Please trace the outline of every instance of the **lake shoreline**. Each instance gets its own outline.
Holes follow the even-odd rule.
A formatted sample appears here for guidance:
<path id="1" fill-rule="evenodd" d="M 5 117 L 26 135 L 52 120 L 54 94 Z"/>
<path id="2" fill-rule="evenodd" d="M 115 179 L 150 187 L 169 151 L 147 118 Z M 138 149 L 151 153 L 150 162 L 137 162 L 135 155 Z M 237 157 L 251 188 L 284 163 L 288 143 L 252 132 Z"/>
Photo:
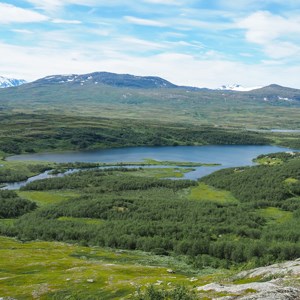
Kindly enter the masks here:
<path id="1" fill-rule="evenodd" d="M 213 172 L 221 169 L 233 167 L 251 166 L 257 164 L 253 161 L 258 155 L 270 153 L 289 151 L 294 149 L 275 146 L 243 145 L 208 145 L 204 146 L 184 146 L 144 147 L 133 147 L 115 148 L 87 151 L 30 154 L 13 156 L 7 162 L 12 162 L 16 163 L 24 161 L 34 163 L 41 162 L 55 163 L 54 168 L 48 171 L 29 178 L 25 181 L 12 183 L 8 186 L 15 189 L 25 185 L 33 180 L 49 178 L 54 175 L 63 176 L 73 172 L 72 170 L 80 170 L 94 168 L 107 168 L 111 167 L 130 168 L 149 168 L 169 167 L 176 168 L 195 168 L 191 171 L 184 174 L 183 179 L 196 180 Z"/>

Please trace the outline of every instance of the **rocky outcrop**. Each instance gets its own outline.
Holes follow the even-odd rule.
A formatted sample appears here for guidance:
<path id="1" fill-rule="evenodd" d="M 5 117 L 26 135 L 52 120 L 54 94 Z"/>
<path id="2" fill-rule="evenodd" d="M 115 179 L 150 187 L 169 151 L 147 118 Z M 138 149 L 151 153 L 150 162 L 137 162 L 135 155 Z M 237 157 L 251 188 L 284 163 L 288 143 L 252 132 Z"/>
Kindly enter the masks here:
<path id="1" fill-rule="evenodd" d="M 300 299 L 300 290 L 295 288 L 289 287 L 282 287 L 280 288 L 278 287 L 273 289 L 264 291 L 261 292 L 253 295 L 249 295 L 242 297 L 237 298 L 233 298 L 231 299 L 250 300 L 293 300 Z"/>
<path id="2" fill-rule="evenodd" d="M 231 278 L 230 282 L 225 284 L 215 283 L 211 283 L 197 288 L 197 291 L 203 293 L 209 293 L 212 295 L 212 299 L 225 300 L 300 300 L 300 283 L 299 279 L 300 271 L 300 259 L 293 261 L 289 261 L 282 263 L 254 269 L 241 272 Z M 224 294 L 228 294 L 228 296 L 224 296 Z"/>

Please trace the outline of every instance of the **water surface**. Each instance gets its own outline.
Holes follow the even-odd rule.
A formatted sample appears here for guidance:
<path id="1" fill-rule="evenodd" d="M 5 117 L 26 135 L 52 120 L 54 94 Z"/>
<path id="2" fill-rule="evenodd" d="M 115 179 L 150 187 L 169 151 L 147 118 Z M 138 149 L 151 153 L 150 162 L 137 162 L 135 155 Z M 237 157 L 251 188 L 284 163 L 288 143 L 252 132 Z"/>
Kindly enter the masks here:
<path id="1" fill-rule="evenodd" d="M 253 165 L 252 160 L 260 154 L 288 151 L 292 149 L 274 146 L 265 146 L 255 145 L 251 146 L 245 145 L 208 145 L 206 146 L 192 146 L 160 147 L 133 147 L 121 148 L 105 149 L 89 151 L 67 152 L 57 153 L 44 153 L 20 155 L 9 157 L 8 160 L 22 160 L 47 161 L 60 163 L 69 162 L 104 162 L 108 163 L 123 162 L 141 162 L 146 158 L 151 158 L 156 160 L 165 161 L 165 160 L 172 161 L 198 162 L 207 163 L 217 163 L 221 165 L 210 167 L 196 167 L 194 171 L 185 174 L 184 178 L 189 179 L 197 179 L 223 168 Z M 38 179 L 53 177 L 53 175 L 49 175 L 48 171 L 28 179 L 27 181 L 10 184 L 5 188 L 12 189 L 16 189 Z M 57 176 L 64 176 L 64 174 L 58 174 Z"/>
<path id="2" fill-rule="evenodd" d="M 139 162 L 146 158 L 150 158 L 158 160 L 181 161 L 185 161 L 209 163 L 220 163 L 224 166 L 239 166 L 252 164 L 252 159 L 261 154 L 286 151 L 291 151 L 291 149 L 282 147 L 272 146 L 265 146 L 255 145 L 251 146 L 245 145 L 209 145 L 205 146 L 173 146 L 161 147 L 135 147 L 117 148 L 86 151 L 51 153 L 42 153 L 19 155 L 9 157 L 7 160 L 22 160 L 47 161 L 60 163 L 67 162 L 104 162 L 108 163 L 121 162 Z"/>

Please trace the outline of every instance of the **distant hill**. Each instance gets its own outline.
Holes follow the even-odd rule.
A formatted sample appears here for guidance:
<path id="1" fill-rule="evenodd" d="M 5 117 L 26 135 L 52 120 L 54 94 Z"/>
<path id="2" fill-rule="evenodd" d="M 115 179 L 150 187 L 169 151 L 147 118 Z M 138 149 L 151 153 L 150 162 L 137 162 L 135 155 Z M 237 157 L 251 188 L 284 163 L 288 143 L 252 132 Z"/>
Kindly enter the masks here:
<path id="1" fill-rule="evenodd" d="M 273 85 L 248 91 L 222 90 L 216 90 L 176 85 L 160 77 L 148 76 L 137 76 L 126 74 L 117 74 L 105 72 L 97 72 L 81 75 L 54 75 L 45 77 L 32 82 L 8 89 L 0 90 L 0 111 L 13 110 L 34 112 L 61 113 L 84 114 L 118 118 L 132 118 L 152 120 L 160 120 L 178 123 L 182 122 L 218 125 L 228 125 L 265 128 L 266 126 L 272 128 L 298 128 L 300 109 L 300 90 Z"/>
<path id="2" fill-rule="evenodd" d="M 78 75 L 74 74 L 68 75 L 54 75 L 45 77 L 36 81 L 32 83 L 33 85 L 42 84 L 67 84 L 80 85 L 103 84 L 115 87 L 143 88 L 147 89 L 150 88 L 176 88 L 177 86 L 173 84 L 166 80 L 159 77 L 147 76 L 136 76 L 128 74 L 118 74 L 106 72 L 95 72 L 93 73 Z"/>
<path id="3" fill-rule="evenodd" d="M 26 83 L 26 81 L 22 79 L 7 78 L 7 77 L 0 76 L 0 88 L 5 88 L 18 86 Z"/>
<path id="4" fill-rule="evenodd" d="M 295 102 L 300 101 L 300 90 L 287 87 L 285 87 L 275 84 L 271 84 L 271 85 L 248 92 L 248 95 L 252 97 L 263 97 L 264 101 L 280 101 Z"/>

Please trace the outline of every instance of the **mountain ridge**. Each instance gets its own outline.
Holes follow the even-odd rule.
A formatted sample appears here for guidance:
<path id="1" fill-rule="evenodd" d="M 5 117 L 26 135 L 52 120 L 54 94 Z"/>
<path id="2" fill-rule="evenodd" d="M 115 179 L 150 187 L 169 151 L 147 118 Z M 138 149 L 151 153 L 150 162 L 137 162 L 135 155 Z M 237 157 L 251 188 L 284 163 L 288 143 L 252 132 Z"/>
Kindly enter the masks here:
<path id="1" fill-rule="evenodd" d="M 103 71 L 95 72 L 83 74 L 59 74 L 46 76 L 30 82 L 23 80 L 19 80 L 29 85 L 56 84 L 64 84 L 64 83 L 81 85 L 90 84 L 102 84 L 115 87 L 142 88 L 148 89 L 155 88 L 177 88 L 198 91 L 208 91 L 241 92 L 264 91 L 270 90 L 277 92 L 280 90 L 299 91 L 300 93 L 300 89 L 283 86 L 274 83 L 266 86 L 262 86 L 246 87 L 239 84 L 222 85 L 221 87 L 217 88 L 198 87 L 192 86 L 178 85 L 158 76 L 143 76 L 128 74 L 121 74 Z"/>
<path id="2" fill-rule="evenodd" d="M 80 74 L 58 75 L 50 75 L 32 82 L 32 84 L 46 84 L 65 83 L 81 85 L 90 84 L 103 84 L 115 87 L 120 87 L 143 88 L 174 88 L 179 87 L 174 84 L 162 78 L 155 76 L 137 76 L 129 74 L 119 74 L 107 72 L 92 72 L 94 73 Z"/>
<path id="3" fill-rule="evenodd" d="M 58 75 L 50 75 L 24 85 L 23 87 L 38 88 L 51 86 L 64 87 L 68 89 L 76 89 L 82 87 L 88 90 L 99 91 L 102 87 L 103 89 L 112 88 L 119 92 L 123 89 L 132 89 L 134 93 L 143 90 L 150 95 L 150 91 L 159 90 L 164 94 L 167 91 L 171 91 L 176 93 L 187 92 L 196 92 L 200 97 L 211 98 L 217 95 L 221 97 L 226 96 L 234 99 L 239 98 L 258 101 L 287 102 L 293 103 L 300 102 L 300 89 L 297 89 L 281 86 L 277 84 L 271 84 L 267 86 L 261 87 L 245 88 L 238 85 L 229 86 L 229 88 L 219 89 L 212 89 L 177 85 L 157 76 L 139 76 L 128 74 L 119 74 L 108 72 L 92 72 L 94 73 L 80 74 Z M 124 97 L 127 98 L 126 94 Z"/>

